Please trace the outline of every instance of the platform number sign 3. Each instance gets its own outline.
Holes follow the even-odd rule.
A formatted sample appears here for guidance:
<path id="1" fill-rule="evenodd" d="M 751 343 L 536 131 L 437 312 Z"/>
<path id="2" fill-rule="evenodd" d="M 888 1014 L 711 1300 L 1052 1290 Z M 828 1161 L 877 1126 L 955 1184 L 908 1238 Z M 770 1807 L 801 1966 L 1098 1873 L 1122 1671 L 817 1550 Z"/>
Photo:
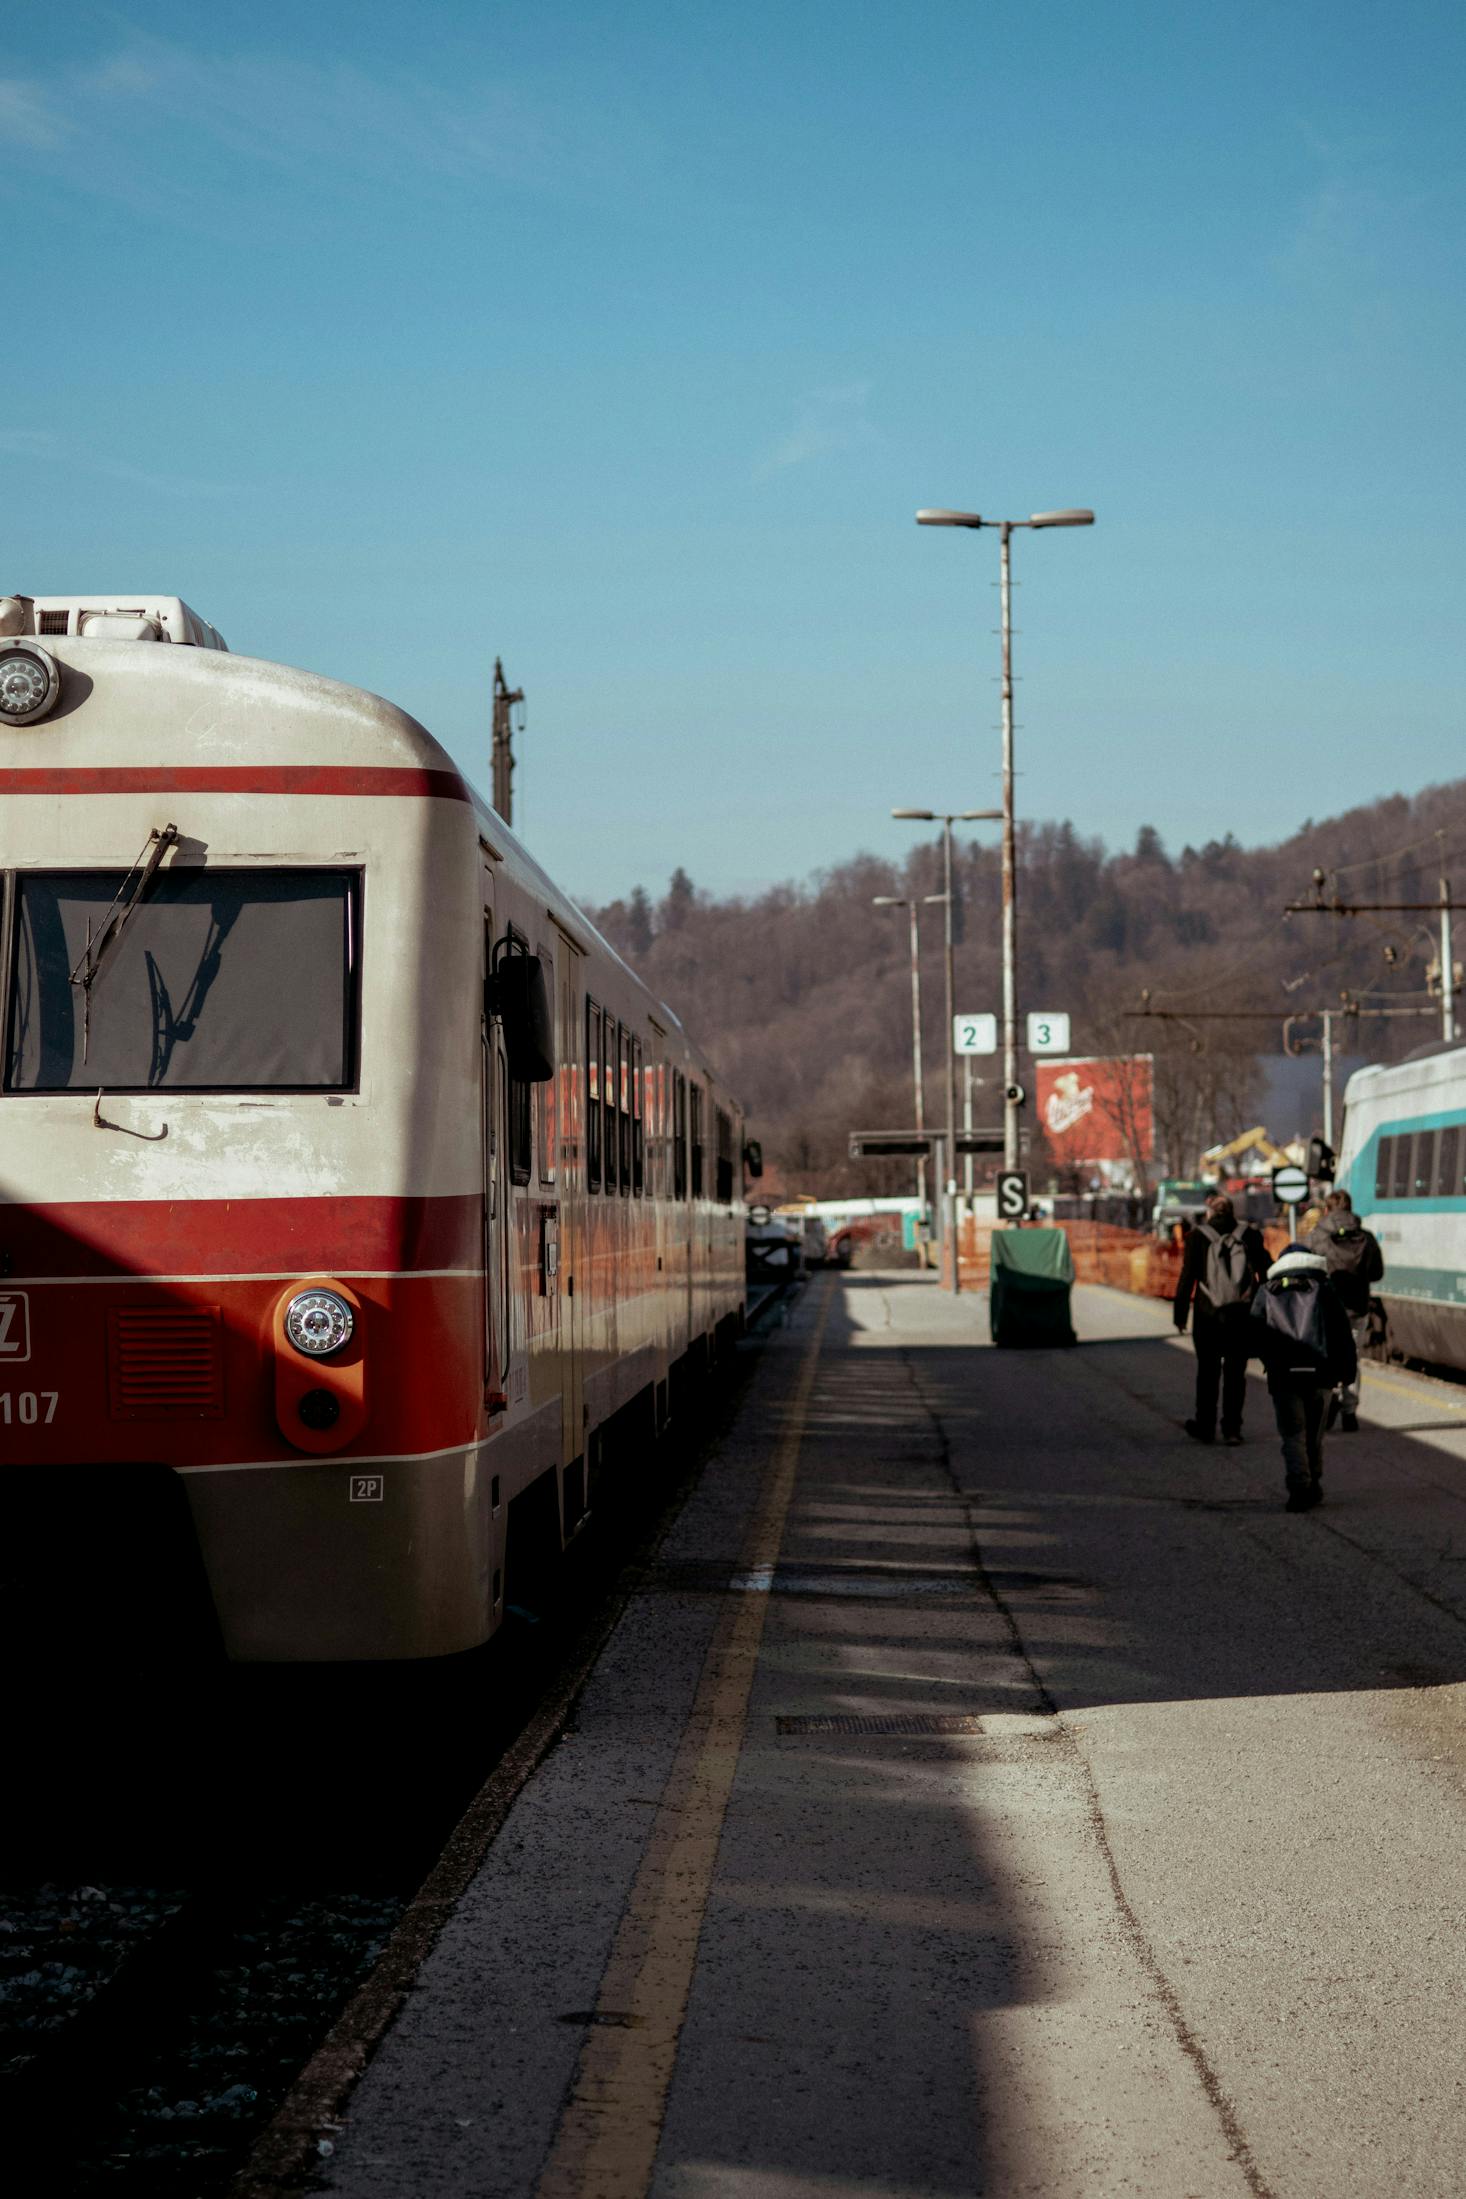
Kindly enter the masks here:
<path id="1" fill-rule="evenodd" d="M 1027 1042 L 1029 1053 L 1053 1055 L 1066 1054 L 1070 1046 L 1070 1018 L 1067 1012 L 1031 1012 L 1027 1017 Z"/>
<path id="2" fill-rule="evenodd" d="M 1000 1219 L 1010 1221 L 1020 1220 L 1028 1210 L 1028 1179 L 1023 1171 L 1006 1171 L 998 1174 L 996 1188 L 997 1212 Z"/>

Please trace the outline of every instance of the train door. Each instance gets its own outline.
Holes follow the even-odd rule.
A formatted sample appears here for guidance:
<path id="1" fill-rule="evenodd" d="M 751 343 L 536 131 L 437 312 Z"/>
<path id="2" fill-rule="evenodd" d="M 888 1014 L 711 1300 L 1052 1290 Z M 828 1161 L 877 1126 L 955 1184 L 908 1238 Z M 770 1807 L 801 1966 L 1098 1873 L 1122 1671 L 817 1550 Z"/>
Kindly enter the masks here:
<path id="1" fill-rule="evenodd" d="M 485 1013 L 481 1052 L 483 1158 L 484 1360 L 485 1407 L 490 1416 L 503 1412 L 509 1404 L 513 1366 L 513 1223 L 508 1170 L 509 1156 L 508 1070 L 500 1028 Z M 484 919 L 484 959 L 485 999 L 495 937 L 493 901 L 495 878 L 486 863 L 482 875 Z"/>
<path id="2" fill-rule="evenodd" d="M 562 1408 L 562 1454 L 571 1478 L 579 1460 L 582 1493 L 589 1498 L 585 1439 L 583 1310 L 586 1303 L 580 1270 L 584 1216 L 581 1196 L 584 1184 L 581 1156 L 583 1097 L 580 1085 L 581 955 L 563 932 L 557 936 L 556 1011 L 557 1035 L 555 1092 L 555 1128 L 557 1152 L 559 1231 L 559 1356 Z"/>

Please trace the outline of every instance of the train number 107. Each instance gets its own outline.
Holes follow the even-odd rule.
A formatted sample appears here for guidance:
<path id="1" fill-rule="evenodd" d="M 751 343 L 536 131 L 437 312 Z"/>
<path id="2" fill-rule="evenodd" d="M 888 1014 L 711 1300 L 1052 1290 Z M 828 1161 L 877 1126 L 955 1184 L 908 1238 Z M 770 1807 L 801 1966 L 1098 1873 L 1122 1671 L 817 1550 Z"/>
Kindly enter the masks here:
<path id="1" fill-rule="evenodd" d="M 26 1426 L 51 1424 L 55 1418 L 59 1393 L 50 1391 L 22 1391 L 18 1392 L 0 1391 L 0 1425 L 7 1426 L 17 1424 Z"/>

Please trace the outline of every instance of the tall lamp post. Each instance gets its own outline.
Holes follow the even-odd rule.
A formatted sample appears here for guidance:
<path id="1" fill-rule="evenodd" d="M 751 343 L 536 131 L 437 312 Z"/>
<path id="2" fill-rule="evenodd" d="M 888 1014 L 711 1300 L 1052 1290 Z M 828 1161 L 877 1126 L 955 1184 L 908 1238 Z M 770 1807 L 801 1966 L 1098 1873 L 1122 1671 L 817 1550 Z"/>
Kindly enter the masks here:
<path id="1" fill-rule="evenodd" d="M 879 907 L 908 908 L 910 920 L 910 960 L 915 1119 L 917 1133 L 924 1133 L 925 1127 L 921 1024 L 918 901 L 913 897 L 874 896 L 872 904 Z M 926 1160 L 924 1154 L 919 1154 L 916 1163 L 916 1187 L 921 1225 L 925 1227 L 927 1212 Z"/>
<path id="2" fill-rule="evenodd" d="M 978 529 L 995 527 L 1000 533 L 1000 587 L 1002 651 L 1002 822 L 1002 943 L 1004 1095 L 1004 1167 L 1011 1171 L 1020 1167 L 1020 1111 L 1025 1096 L 1018 1081 L 1017 998 L 1016 843 L 1014 797 L 1010 580 L 1010 538 L 1017 528 L 1039 529 L 1093 525 L 1095 514 L 1089 509 L 1070 509 L 1039 513 L 1023 521 L 986 520 L 976 513 L 939 508 L 918 510 L 917 524 Z"/>
<path id="3" fill-rule="evenodd" d="M 890 814 L 897 820 L 940 822 L 943 828 L 944 894 L 925 898 L 944 902 L 944 955 L 945 965 L 947 1124 L 942 1203 L 942 1227 L 951 1254 L 951 1287 L 955 1295 L 961 1290 L 956 1228 L 956 1058 L 954 1042 L 954 979 L 952 865 L 952 829 L 953 823 L 995 819 L 1003 813 L 996 811 L 945 813 L 915 808 L 895 808 Z"/>

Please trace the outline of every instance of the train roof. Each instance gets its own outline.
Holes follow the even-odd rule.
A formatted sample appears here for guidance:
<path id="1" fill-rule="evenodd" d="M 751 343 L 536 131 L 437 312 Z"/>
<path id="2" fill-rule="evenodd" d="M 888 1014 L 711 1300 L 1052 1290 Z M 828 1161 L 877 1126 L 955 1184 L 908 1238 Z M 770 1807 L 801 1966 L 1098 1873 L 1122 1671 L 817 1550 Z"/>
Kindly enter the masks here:
<path id="1" fill-rule="evenodd" d="M 1381 1100 L 1416 1091 L 1430 1091 L 1466 1078 L 1466 1041 L 1439 1041 L 1417 1048 L 1400 1063 L 1376 1064 L 1357 1070 L 1349 1079 L 1344 1093 L 1347 1107 L 1373 1100 Z"/>

